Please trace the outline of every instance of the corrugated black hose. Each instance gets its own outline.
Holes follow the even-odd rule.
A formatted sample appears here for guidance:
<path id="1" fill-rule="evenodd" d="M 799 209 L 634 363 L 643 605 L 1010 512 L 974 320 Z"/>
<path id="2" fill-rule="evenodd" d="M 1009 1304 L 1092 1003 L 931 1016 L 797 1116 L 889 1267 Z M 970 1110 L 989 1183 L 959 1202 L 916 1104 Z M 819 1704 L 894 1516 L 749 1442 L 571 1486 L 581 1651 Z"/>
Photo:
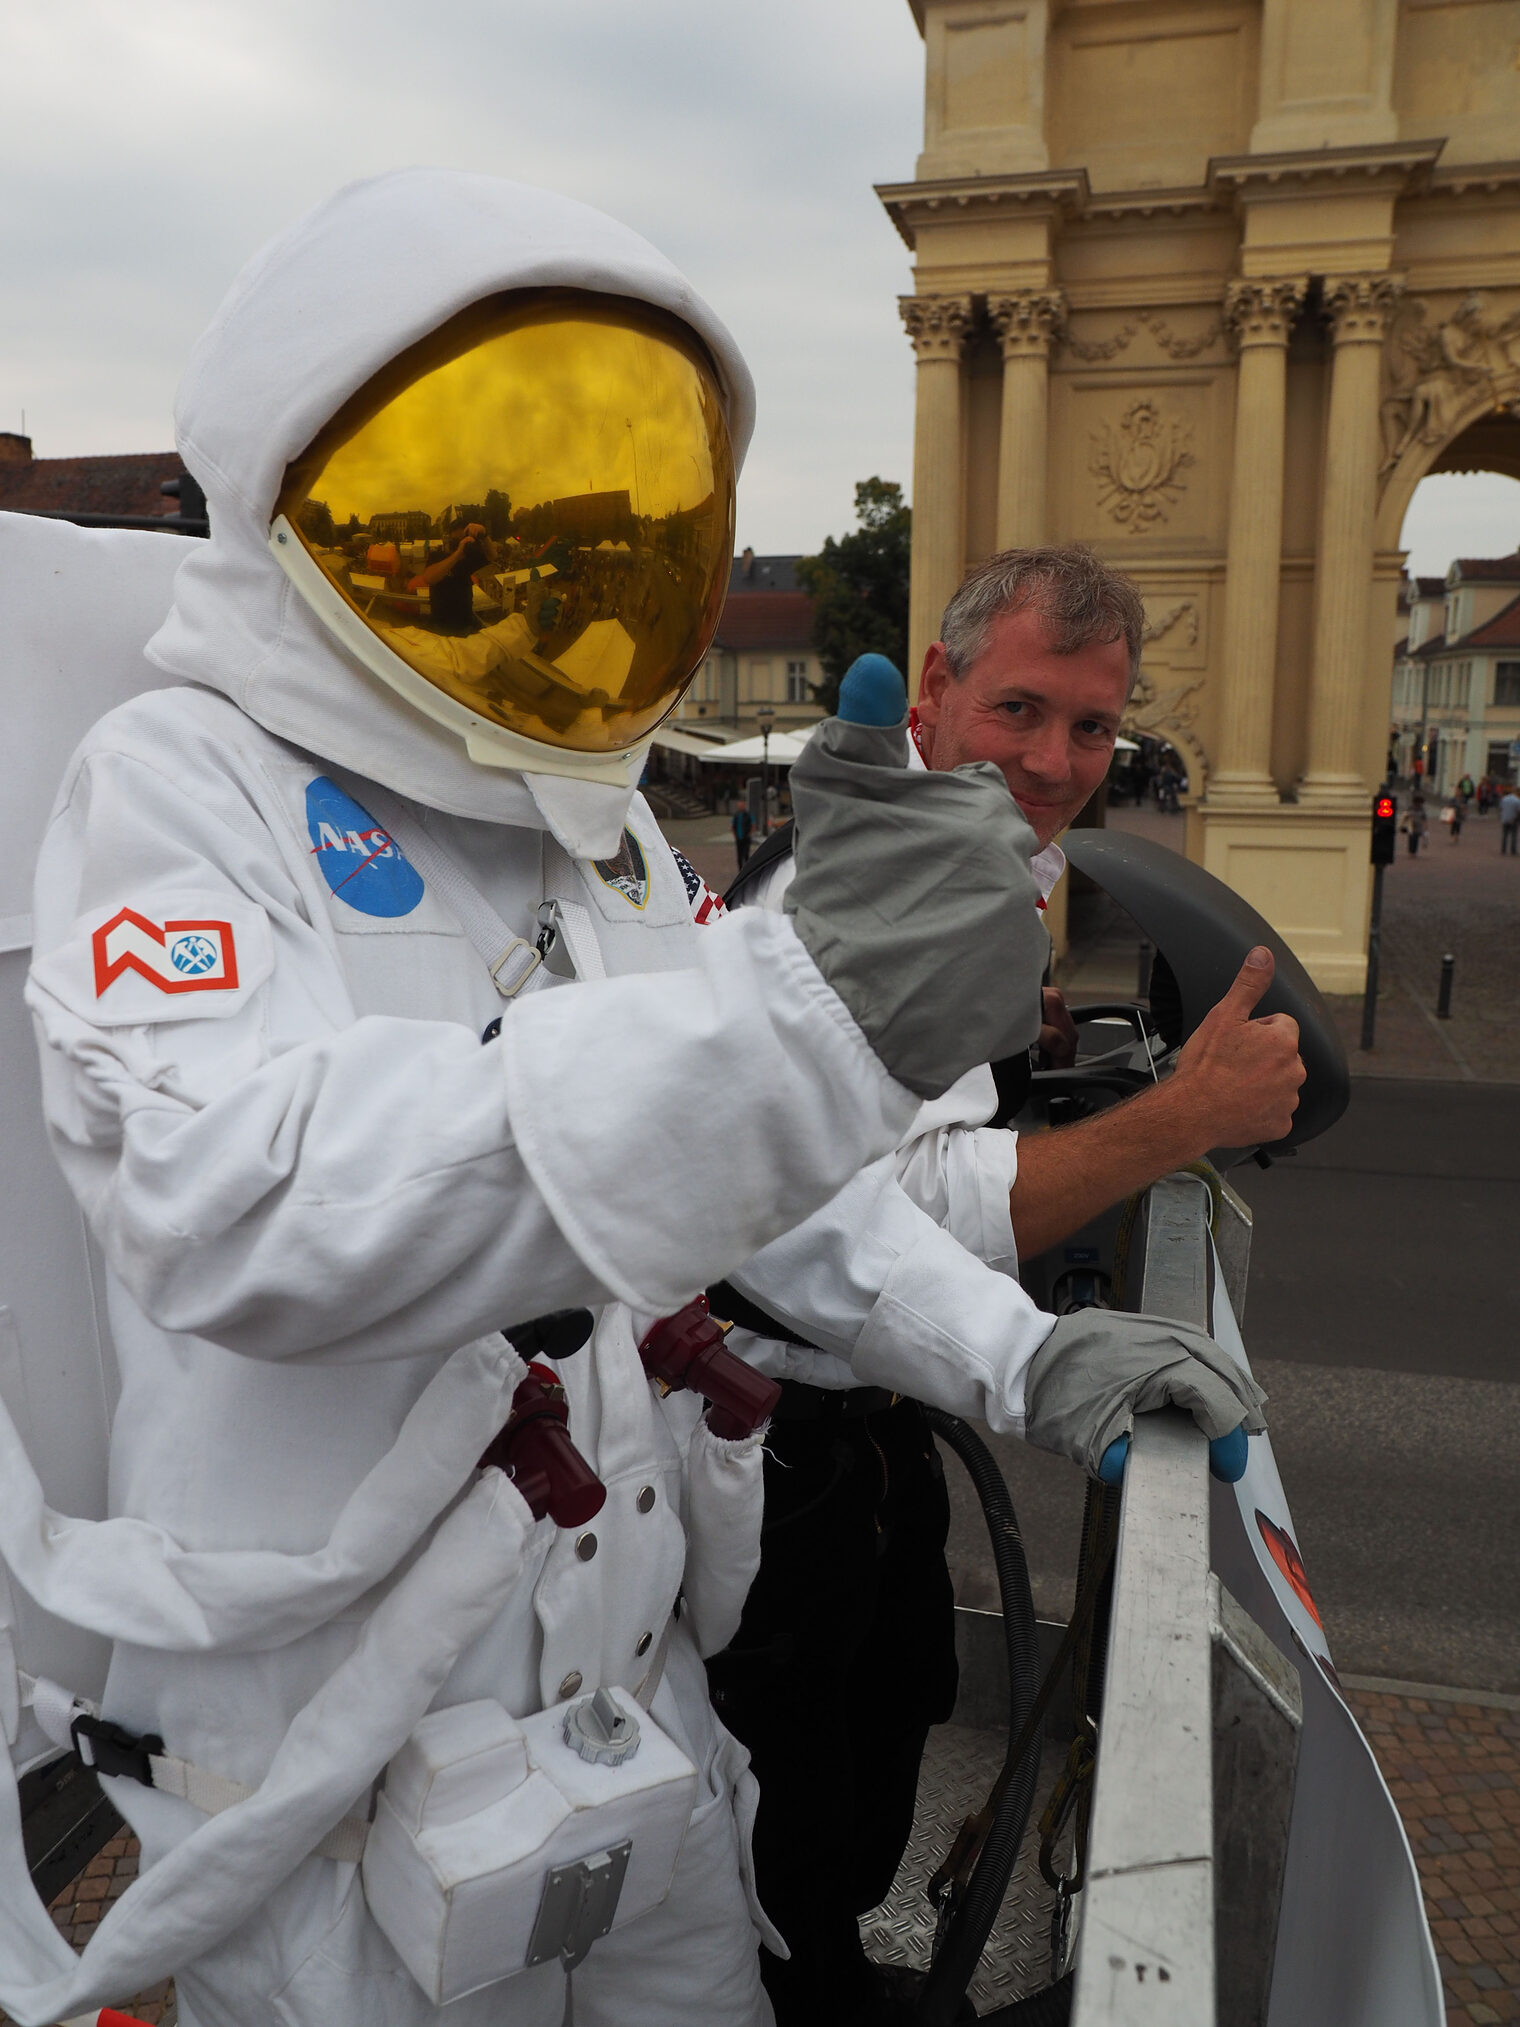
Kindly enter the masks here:
<path id="1" fill-rule="evenodd" d="M 969 1985 L 1006 1895 L 1035 1796 L 1041 1756 L 1040 1738 L 1036 1734 L 1014 1779 L 1009 1781 L 963 1897 L 953 1912 L 921 1995 L 916 2016 L 922 2027 L 950 2027 L 959 2015 Z M 1032 1709 L 1041 1678 L 1037 1630 L 1027 1564 L 1014 1507 L 1005 1482 L 988 1448 L 963 1420 L 927 1404 L 922 1409 L 933 1432 L 953 1450 L 969 1474 L 984 1512 L 995 1566 L 1008 1655 L 1010 1694 L 1009 1741 L 1016 1740 Z"/>

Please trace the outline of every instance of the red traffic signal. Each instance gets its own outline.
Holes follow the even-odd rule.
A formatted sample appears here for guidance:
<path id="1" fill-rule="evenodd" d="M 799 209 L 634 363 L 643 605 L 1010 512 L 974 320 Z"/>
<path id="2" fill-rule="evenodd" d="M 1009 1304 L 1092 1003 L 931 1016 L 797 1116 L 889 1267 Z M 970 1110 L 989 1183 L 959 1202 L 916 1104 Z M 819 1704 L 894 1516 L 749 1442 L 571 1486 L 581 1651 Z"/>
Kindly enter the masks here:
<path id="1" fill-rule="evenodd" d="M 1397 825 L 1397 801 L 1391 794 L 1380 793 L 1374 797 L 1372 820 L 1371 849 L 1371 863 L 1375 866 L 1386 866 L 1394 861 Z"/>

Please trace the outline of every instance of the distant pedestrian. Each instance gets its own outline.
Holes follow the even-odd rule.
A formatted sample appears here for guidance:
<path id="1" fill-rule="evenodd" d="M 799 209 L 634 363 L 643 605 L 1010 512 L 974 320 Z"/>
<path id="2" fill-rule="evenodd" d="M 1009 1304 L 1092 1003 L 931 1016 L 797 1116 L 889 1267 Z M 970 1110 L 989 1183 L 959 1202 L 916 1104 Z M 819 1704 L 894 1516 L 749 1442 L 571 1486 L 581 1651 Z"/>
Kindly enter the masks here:
<path id="1" fill-rule="evenodd" d="M 743 869 L 750 854 L 753 838 L 754 820 L 747 806 L 742 803 L 735 811 L 731 820 L 731 829 L 734 837 L 738 870 Z"/>
<path id="2" fill-rule="evenodd" d="M 1408 856 L 1416 857 L 1427 832 L 1427 820 L 1422 801 L 1416 798 L 1400 827 L 1408 839 Z"/>
<path id="3" fill-rule="evenodd" d="M 1473 799 L 1475 792 L 1475 786 L 1472 777 L 1468 774 L 1464 773 L 1457 785 L 1456 792 L 1456 799 L 1460 809 L 1465 813 L 1467 806 Z"/>
<path id="4" fill-rule="evenodd" d="M 1447 828 L 1450 843 L 1455 844 L 1460 838 L 1464 820 L 1463 805 L 1460 800 L 1447 803 L 1442 809 L 1440 819 Z"/>
<path id="5" fill-rule="evenodd" d="M 1501 854 L 1520 856 L 1520 818 L 1520 795 L 1514 787 L 1509 787 L 1500 799 L 1499 808 L 1501 831 Z"/>

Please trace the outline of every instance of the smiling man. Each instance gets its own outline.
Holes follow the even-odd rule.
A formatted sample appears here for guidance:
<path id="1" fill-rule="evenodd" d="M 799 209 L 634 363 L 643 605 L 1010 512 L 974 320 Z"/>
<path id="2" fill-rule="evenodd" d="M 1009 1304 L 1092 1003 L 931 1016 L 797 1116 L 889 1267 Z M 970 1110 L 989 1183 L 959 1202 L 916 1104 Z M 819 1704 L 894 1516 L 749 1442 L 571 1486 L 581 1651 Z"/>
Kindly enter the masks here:
<path id="1" fill-rule="evenodd" d="M 1292 1019 L 1249 1016 L 1273 977 L 1270 954 L 1258 950 L 1185 1047 L 1169 1080 L 1084 1122 L 1024 1137 L 990 1122 L 1011 1116 L 1030 1073 L 1027 1059 L 976 1069 L 920 1115 L 883 1184 L 868 1171 L 835 1202 L 712 1291 L 713 1308 L 737 1322 L 732 1346 L 784 1385 L 766 1447 L 763 1559 L 735 1639 L 708 1663 L 715 1704 L 752 1753 L 762 1792 L 753 1850 L 762 1900 L 790 1946 L 790 1961 L 761 1953 L 779 2027 L 896 2027 L 914 2014 L 913 1976 L 867 1964 L 856 1919 L 885 1898 L 907 1842 L 927 1729 L 951 1716 L 956 1693 L 953 1598 L 944 1552 L 949 1513 L 938 1459 L 916 1396 L 946 1362 L 986 1379 L 965 1389 L 959 1409 L 1053 1447 L 1041 1410 L 1039 1333 L 1051 1320 L 1017 1311 L 1019 1260 L 1039 1254 L 1115 1202 L 1216 1147 L 1272 1142 L 1288 1131 L 1303 1076 Z M 938 772 L 989 760 L 1000 769 L 1034 833 L 1033 871 L 1046 898 L 1066 866 L 1056 841 L 1104 778 L 1138 666 L 1145 614 L 1136 587 L 1086 548 L 1006 551 L 973 570 L 951 602 L 923 667 L 910 760 Z M 728 901 L 778 910 L 792 873 L 788 836 L 778 833 L 753 858 Z M 1046 988 L 1040 1050 L 1045 1063 L 1071 1062 L 1076 1031 L 1059 992 Z M 892 1267 L 906 1213 L 892 1189 L 941 1229 Z M 1100 1392 L 1116 1345 L 1105 1344 L 1084 1368 L 1083 1380 Z"/>
<path id="2" fill-rule="evenodd" d="M 1137 586 L 1083 546 L 1002 552 L 972 571 L 950 602 L 923 668 L 914 726 L 922 759 L 935 772 L 983 760 L 997 764 L 1037 837 L 1035 868 L 1047 897 L 1066 865 L 1053 840 L 1073 821 L 1107 774 L 1125 706 L 1138 673 L 1145 615 Z M 1119 1199 L 1218 1147 L 1269 1143 L 1288 1132 L 1304 1075 L 1295 1023 L 1285 1015 L 1250 1019 L 1274 974 L 1269 951 L 1253 950 L 1230 990 L 1181 1051 L 1173 1077 L 1123 1106 L 1022 1144 L 1009 1201 L 1018 1252 L 1028 1258 L 1043 1251 Z M 1047 1066 L 1062 1067 L 1074 1058 L 1076 1033 L 1060 992 L 1047 988 L 1040 1050 Z"/>

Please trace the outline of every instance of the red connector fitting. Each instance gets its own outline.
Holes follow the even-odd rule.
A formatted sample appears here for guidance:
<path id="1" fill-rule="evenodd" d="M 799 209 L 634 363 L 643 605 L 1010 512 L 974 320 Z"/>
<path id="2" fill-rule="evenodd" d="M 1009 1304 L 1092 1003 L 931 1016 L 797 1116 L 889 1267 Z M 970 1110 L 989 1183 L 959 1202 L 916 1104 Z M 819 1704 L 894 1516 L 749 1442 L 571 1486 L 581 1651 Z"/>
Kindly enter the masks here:
<path id="1" fill-rule="evenodd" d="M 564 1388 L 551 1369 L 534 1363 L 516 1390 L 508 1420 L 480 1458 L 480 1468 L 497 1467 L 511 1479 L 537 1520 L 547 1513 L 560 1528 L 582 1526 L 600 1510 L 606 1499 L 605 1488 L 567 1435 L 568 1409 Z"/>
<path id="2" fill-rule="evenodd" d="M 772 1415 L 781 1396 L 780 1385 L 758 1373 L 725 1348 L 723 1328 L 711 1317 L 706 1296 L 698 1296 L 675 1315 L 657 1320 L 638 1347 L 647 1374 L 667 1392 L 688 1389 L 700 1393 L 709 1403 L 707 1422 L 712 1435 L 731 1441 L 749 1436 Z"/>

